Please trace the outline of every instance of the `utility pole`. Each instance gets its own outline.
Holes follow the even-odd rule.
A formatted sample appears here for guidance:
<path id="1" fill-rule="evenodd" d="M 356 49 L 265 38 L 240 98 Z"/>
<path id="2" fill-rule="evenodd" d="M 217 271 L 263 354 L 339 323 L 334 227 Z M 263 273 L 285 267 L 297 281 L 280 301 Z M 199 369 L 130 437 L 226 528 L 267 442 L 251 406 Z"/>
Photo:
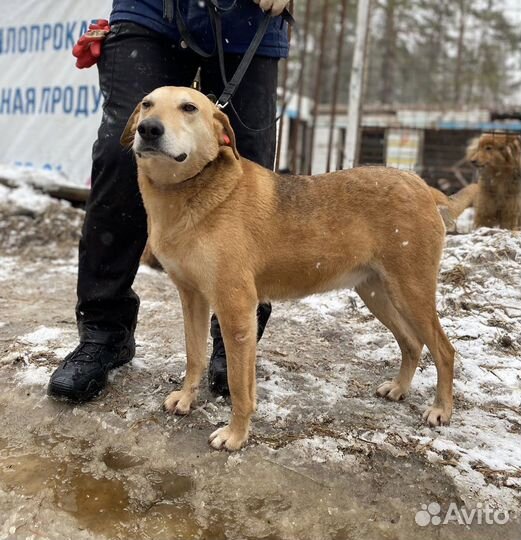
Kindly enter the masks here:
<path id="1" fill-rule="evenodd" d="M 358 0 L 356 36 L 352 67 L 350 77 L 350 84 L 348 108 L 347 131 L 345 147 L 345 153 L 346 159 L 345 168 L 351 168 L 355 166 L 358 158 L 360 142 L 360 122 L 362 110 L 363 85 L 366 54 L 366 50 L 370 5 L 370 0 Z"/>

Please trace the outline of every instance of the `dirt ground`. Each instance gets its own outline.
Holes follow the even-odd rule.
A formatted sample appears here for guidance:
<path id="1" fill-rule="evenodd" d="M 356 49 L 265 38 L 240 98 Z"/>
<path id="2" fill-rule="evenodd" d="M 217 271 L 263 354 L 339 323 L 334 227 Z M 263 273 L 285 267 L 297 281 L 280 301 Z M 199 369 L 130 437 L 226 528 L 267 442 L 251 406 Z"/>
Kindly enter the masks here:
<path id="1" fill-rule="evenodd" d="M 167 416 L 160 407 L 165 396 L 181 384 L 184 368 L 182 320 L 177 292 L 163 273 L 141 268 L 135 287 L 142 300 L 137 339 L 137 354 L 132 363 L 113 373 L 108 391 L 90 404 L 78 406 L 53 401 L 45 395 L 48 376 L 77 341 L 74 319 L 77 242 L 82 212 L 44 199 L 36 211 L 25 203 L 23 194 L 1 187 L 0 194 L 0 372 L 0 538 L 19 539 L 268 539 L 455 539 L 521 539 L 521 477 L 521 238 L 518 233 L 484 230 L 448 237 L 440 280 L 439 311 L 445 329 L 458 351 L 455 388 L 456 408 L 451 426 L 431 430 L 421 423 L 421 413 L 434 396 L 435 372 L 431 358 L 425 351 L 409 397 L 397 404 L 375 397 L 377 384 L 391 377 L 399 365 L 399 351 L 389 332 L 374 320 L 353 291 L 333 293 L 299 301 L 275 304 L 272 318 L 258 350 L 258 409 L 248 447 L 235 454 L 210 450 L 206 437 L 229 417 L 230 402 L 202 390 L 198 406 L 189 417 Z"/>

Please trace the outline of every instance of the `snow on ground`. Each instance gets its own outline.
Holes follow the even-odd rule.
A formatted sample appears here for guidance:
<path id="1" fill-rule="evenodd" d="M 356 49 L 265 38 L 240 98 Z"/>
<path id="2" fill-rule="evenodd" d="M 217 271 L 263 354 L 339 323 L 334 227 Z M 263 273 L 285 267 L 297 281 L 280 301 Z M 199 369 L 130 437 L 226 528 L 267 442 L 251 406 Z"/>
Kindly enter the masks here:
<path id="1" fill-rule="evenodd" d="M 50 341 L 54 340 L 62 335 L 62 330 L 57 328 L 51 328 L 41 327 L 36 330 L 19 338 L 21 342 L 24 342 L 34 346 L 40 346 L 48 344 Z"/>
<path id="2" fill-rule="evenodd" d="M 55 173 L 13 167 L 0 164 L 0 254 L 3 258 L 0 268 L 0 281 L 5 275 L 12 262 L 4 256 L 13 253 L 18 255 L 26 249 L 41 256 L 56 259 L 67 253 L 77 245 L 83 212 L 74 208 L 67 201 L 59 201 L 42 192 L 45 188 L 57 184 L 65 185 L 64 179 Z"/>
<path id="3" fill-rule="evenodd" d="M 24 211 L 32 213 L 42 213 L 53 203 L 51 198 L 38 192 L 27 183 L 13 189 L 9 189 L 0 185 L 0 198 L 4 204 L 14 206 L 20 211 Z"/>
<path id="4" fill-rule="evenodd" d="M 41 187 L 58 184 L 68 184 L 74 187 L 74 185 L 67 181 L 67 177 L 56 172 L 24 167 L 16 167 L 2 163 L 0 163 L 0 178 L 8 182 L 10 186 L 19 187 L 24 185 L 29 186 Z"/>
<path id="5" fill-rule="evenodd" d="M 486 477 L 504 485 L 517 485 L 521 472 L 521 234 L 490 229 L 482 229 L 469 234 L 448 237 L 441 268 L 438 298 L 438 308 L 442 325 L 457 350 L 455 385 L 455 411 L 451 426 L 433 430 L 404 427 L 400 421 L 391 423 L 382 442 L 398 435 L 401 445 L 404 437 L 433 462 L 450 463 L 444 468 L 462 488 L 474 483 L 499 505 L 514 505 L 520 494 L 509 490 L 502 492 L 493 485 L 487 485 Z M 398 356 L 397 346 L 389 332 L 374 319 L 369 320 L 370 314 L 353 291 L 340 291 L 308 298 L 286 306 L 283 317 L 292 319 L 303 325 L 316 323 L 317 318 L 323 320 L 324 325 L 356 304 L 362 323 L 346 322 L 352 333 L 354 349 L 358 358 L 370 361 L 387 361 Z M 411 394 L 421 395 L 426 405 L 432 399 L 436 381 L 436 372 L 432 359 L 424 353 L 423 361 L 413 381 Z M 316 382 L 316 390 L 328 393 L 332 401 L 340 400 L 345 388 L 345 375 L 330 374 L 327 381 Z M 283 393 L 279 398 L 288 402 Z"/>
<path id="6" fill-rule="evenodd" d="M 57 202 L 41 191 L 46 187 L 53 186 L 59 184 L 63 185 L 67 183 L 65 177 L 54 172 L 37 170 L 29 168 L 15 167 L 0 163 L 0 204 L 10 206 L 18 212 L 27 212 L 34 215 L 43 213 L 51 205 Z"/>
<path id="7" fill-rule="evenodd" d="M 433 398 L 437 373 L 428 352 L 424 352 L 408 398 L 396 404 L 378 398 L 373 394 L 379 383 L 393 376 L 399 366 L 399 350 L 391 334 L 373 318 L 354 291 L 341 291 L 274 305 L 272 318 L 257 353 L 258 407 L 249 446 L 239 456 L 229 457 L 225 468 L 236 471 L 253 463 L 260 451 L 266 461 L 308 477 L 311 469 L 337 478 L 339 471 L 351 478 L 364 459 L 375 468 L 375 451 L 391 463 L 404 463 L 413 467 L 436 467 L 466 504 L 484 503 L 510 511 L 521 509 L 521 235 L 517 232 L 484 229 L 447 237 L 439 280 L 438 307 L 441 322 L 457 351 L 455 378 L 455 411 L 450 426 L 433 429 L 423 426 L 420 415 Z M 5 186 L 0 186 L 0 367 L 2 381 L 15 401 L 18 390 L 31 391 L 39 409 L 48 407 L 45 388 L 50 373 L 77 340 L 73 320 L 76 256 L 75 249 L 82 212 L 49 199 L 29 216 Z M 86 411 L 96 411 L 100 425 L 126 421 L 129 427 L 157 425 L 159 436 L 165 438 L 172 429 L 180 430 L 185 438 L 198 430 L 209 432 L 229 417 L 229 401 L 214 398 L 204 389 L 197 407 L 188 419 L 165 417 L 158 413 L 165 395 L 181 383 L 185 368 L 182 322 L 177 294 L 163 273 L 141 267 L 135 284 L 142 301 L 137 337 L 137 356 L 131 365 L 111 374 L 111 392 Z M 441 500 L 441 492 L 434 496 L 426 484 L 416 505 Z M 89 413 L 76 406 L 74 415 L 86 419 Z M 253 482 L 269 485 L 269 478 L 263 476 Z M 472 221 L 468 212 L 459 232 Z M 203 456 L 209 451 L 204 445 L 196 451 Z"/>
<path id="8" fill-rule="evenodd" d="M 463 234 L 467 234 L 471 232 L 473 228 L 473 222 L 475 213 L 473 208 L 468 208 L 458 217 L 456 224 L 456 229 L 458 233 Z"/>

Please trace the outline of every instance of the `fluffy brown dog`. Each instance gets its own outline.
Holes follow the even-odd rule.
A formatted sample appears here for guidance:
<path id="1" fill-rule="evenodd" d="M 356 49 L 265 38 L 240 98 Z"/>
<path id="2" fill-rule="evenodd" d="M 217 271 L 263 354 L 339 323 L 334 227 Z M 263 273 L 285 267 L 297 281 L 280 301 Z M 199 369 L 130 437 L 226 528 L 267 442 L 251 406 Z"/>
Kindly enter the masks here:
<path id="1" fill-rule="evenodd" d="M 255 364 L 257 303 L 270 300 L 296 298 L 333 289 L 354 287 L 374 315 L 393 332 L 403 354 L 399 375 L 379 386 L 377 393 L 394 401 L 402 399 L 408 391 L 424 344 L 431 350 L 439 376 L 434 404 L 427 408 L 423 418 L 431 425 L 447 424 L 451 416 L 454 350 L 439 323 L 435 299 L 438 268 L 446 231 L 427 185 L 414 174 L 381 167 L 360 168 L 312 177 L 291 177 L 278 175 L 239 156 L 227 116 L 199 92 L 188 88 L 162 87 L 145 97 L 129 120 L 121 139 L 124 145 L 132 145 L 137 159 L 139 184 L 148 216 L 150 247 L 179 290 L 184 316 L 188 368 L 182 389 L 171 393 L 165 401 L 165 409 L 187 415 L 195 399 L 205 366 L 210 305 L 219 317 L 227 354 L 232 413 L 230 424 L 215 431 L 210 437 L 212 447 L 236 450 L 246 442 L 256 401 Z"/>
<path id="2" fill-rule="evenodd" d="M 512 134 L 484 134 L 472 141 L 468 147 L 467 156 L 473 165 L 479 168 L 479 192 L 477 198 L 474 224 L 477 228 L 483 226 L 490 227 L 497 226 L 508 229 L 519 229 L 521 225 L 521 136 Z"/>

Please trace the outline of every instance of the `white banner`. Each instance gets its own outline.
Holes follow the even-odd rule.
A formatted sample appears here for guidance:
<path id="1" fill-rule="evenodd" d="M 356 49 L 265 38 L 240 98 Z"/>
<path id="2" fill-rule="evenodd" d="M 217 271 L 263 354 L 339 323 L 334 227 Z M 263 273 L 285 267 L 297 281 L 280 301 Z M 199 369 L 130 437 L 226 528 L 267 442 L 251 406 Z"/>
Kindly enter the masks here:
<path id="1" fill-rule="evenodd" d="M 84 32 L 92 19 L 109 18 L 112 2 L 108 0 L 77 1 L 73 0 L 1 0 L 2 16 L 0 24 L 0 162 L 18 166 L 49 170 L 61 173 L 71 182 L 84 186 L 90 183 L 91 154 L 101 116 L 102 100 L 98 84 L 98 75 L 96 67 L 79 71 L 75 66 L 75 59 L 71 53 L 73 45 Z"/>

